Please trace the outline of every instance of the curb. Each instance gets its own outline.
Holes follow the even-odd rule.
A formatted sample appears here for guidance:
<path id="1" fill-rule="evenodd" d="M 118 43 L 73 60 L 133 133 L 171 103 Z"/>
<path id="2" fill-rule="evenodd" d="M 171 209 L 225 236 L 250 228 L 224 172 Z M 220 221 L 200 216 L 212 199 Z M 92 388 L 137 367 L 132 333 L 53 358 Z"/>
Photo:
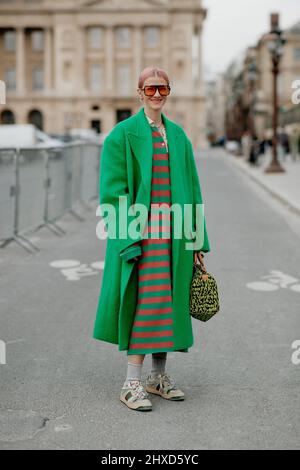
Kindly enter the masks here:
<path id="1" fill-rule="evenodd" d="M 237 167 L 242 172 L 250 177 L 252 181 L 256 183 L 273 197 L 277 200 L 289 210 L 299 216 L 300 216 L 300 207 L 292 202 L 287 198 L 272 188 L 271 188 L 258 177 L 254 174 L 251 171 L 246 165 L 237 159 L 243 157 L 237 157 L 225 151 L 224 150 L 224 154 L 227 158 L 229 155 L 230 159 L 227 159 L 228 163 L 230 161 L 234 163 L 235 167 Z"/>

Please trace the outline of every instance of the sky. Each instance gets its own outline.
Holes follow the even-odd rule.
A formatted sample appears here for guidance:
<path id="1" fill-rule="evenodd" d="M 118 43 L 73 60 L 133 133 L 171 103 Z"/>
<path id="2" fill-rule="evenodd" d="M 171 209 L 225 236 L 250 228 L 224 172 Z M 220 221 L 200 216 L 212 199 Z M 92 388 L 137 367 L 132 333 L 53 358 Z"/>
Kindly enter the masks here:
<path id="1" fill-rule="evenodd" d="M 219 72 L 223 72 L 230 63 L 244 50 L 249 46 L 254 45 L 263 33 L 267 32 L 270 28 L 270 12 L 278 12 L 280 15 L 280 25 L 283 29 L 288 28 L 300 20 L 300 0 L 202 0 L 203 7 L 207 9 L 207 16 L 204 22 L 202 45 L 203 51 L 204 77 L 208 79 L 214 78 L 215 74 Z"/>

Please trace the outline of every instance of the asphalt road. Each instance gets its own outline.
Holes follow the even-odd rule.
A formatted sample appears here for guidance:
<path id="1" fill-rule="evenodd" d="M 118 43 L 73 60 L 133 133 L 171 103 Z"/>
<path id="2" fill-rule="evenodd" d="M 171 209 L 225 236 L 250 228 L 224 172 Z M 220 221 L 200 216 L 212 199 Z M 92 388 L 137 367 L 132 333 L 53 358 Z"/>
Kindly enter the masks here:
<path id="1" fill-rule="evenodd" d="M 13 243 L 0 251 L 0 339 L 6 343 L 6 364 L 0 365 L 0 449 L 276 449 L 300 449 L 300 365 L 292 362 L 292 343 L 300 338 L 300 293 L 297 287 L 300 282 L 299 220 L 290 215 L 237 169 L 218 151 L 209 151 L 199 158 L 198 165 L 210 241 L 212 251 L 204 257 L 206 266 L 218 281 L 221 309 L 217 316 L 206 324 L 193 320 L 195 344 L 187 354 L 176 352 L 168 354 L 167 370 L 186 393 L 186 401 L 170 402 L 157 396 L 151 396 L 153 411 L 146 413 L 129 410 L 118 398 L 126 373 L 127 352 L 119 352 L 117 346 L 91 339 L 102 273 L 100 261 L 104 259 L 105 242 L 98 240 L 95 231 L 98 220 L 94 209 L 83 213 L 86 221 L 80 222 L 68 215 L 60 222 L 67 234 L 60 238 L 43 228 L 30 238 L 42 248 L 39 253 L 31 256 Z M 143 379 L 152 363 L 148 355 L 143 366 Z M 67 263 L 75 269 L 62 269 Z M 76 262 L 86 264 L 77 270 Z M 290 285 L 288 275 L 294 278 Z"/>

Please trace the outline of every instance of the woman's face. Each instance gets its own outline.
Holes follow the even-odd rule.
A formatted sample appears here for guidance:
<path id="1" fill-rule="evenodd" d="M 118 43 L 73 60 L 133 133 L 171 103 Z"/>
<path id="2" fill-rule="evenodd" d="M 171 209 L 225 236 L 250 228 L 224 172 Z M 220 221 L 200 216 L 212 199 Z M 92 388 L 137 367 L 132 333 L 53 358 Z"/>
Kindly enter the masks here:
<path id="1" fill-rule="evenodd" d="M 143 90 L 139 89 L 137 90 L 146 110 L 157 110 L 155 111 L 162 109 L 167 99 L 167 96 L 161 96 L 157 88 L 154 96 L 146 96 Z M 166 85 L 168 84 L 164 78 L 156 76 L 153 77 L 149 77 L 144 81 L 143 88 L 146 86 L 155 85 Z"/>

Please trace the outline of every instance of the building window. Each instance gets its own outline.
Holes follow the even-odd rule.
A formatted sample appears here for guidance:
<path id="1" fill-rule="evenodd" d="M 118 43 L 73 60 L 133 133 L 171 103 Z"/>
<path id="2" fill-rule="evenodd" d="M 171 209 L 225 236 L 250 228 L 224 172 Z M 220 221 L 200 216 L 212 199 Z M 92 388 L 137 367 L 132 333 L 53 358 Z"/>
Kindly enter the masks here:
<path id="1" fill-rule="evenodd" d="M 159 44 L 159 28 L 157 27 L 146 27 L 145 30 L 145 42 L 147 47 L 153 48 L 158 46 Z"/>
<path id="2" fill-rule="evenodd" d="M 131 109 L 117 109 L 116 112 L 116 121 L 119 122 L 128 118 L 132 115 Z"/>
<path id="3" fill-rule="evenodd" d="M 44 35 L 43 31 L 33 31 L 31 34 L 31 38 L 32 50 L 36 52 L 37 51 L 42 51 L 44 48 Z"/>
<path id="4" fill-rule="evenodd" d="M 294 57 L 296 60 L 300 60 L 300 48 L 298 47 L 294 49 Z"/>
<path id="5" fill-rule="evenodd" d="M 44 85 L 44 73 L 43 69 L 37 68 L 36 68 L 32 70 L 32 89 L 35 90 L 39 90 L 43 89 Z"/>
<path id="6" fill-rule="evenodd" d="M 130 47 L 131 39 L 131 31 L 129 27 L 120 27 L 116 28 L 116 42 L 118 47 L 121 48 L 126 48 Z"/>
<path id="7" fill-rule="evenodd" d="M 7 109 L 8 110 L 3 110 L 0 116 L 0 124 L 15 124 L 15 116 L 13 112 L 11 110 Z"/>
<path id="8" fill-rule="evenodd" d="M 94 49 L 98 49 L 102 47 L 103 47 L 103 28 L 99 27 L 89 27 L 88 30 L 88 42 L 89 48 Z"/>
<path id="9" fill-rule="evenodd" d="M 63 80 L 67 82 L 71 80 L 72 74 L 72 63 L 68 61 L 64 61 L 63 68 Z"/>
<path id="10" fill-rule="evenodd" d="M 130 65 L 128 64 L 119 64 L 117 70 L 117 82 L 118 92 L 123 95 L 128 95 L 130 92 Z"/>
<path id="11" fill-rule="evenodd" d="M 100 64 L 91 64 L 90 67 L 90 88 L 92 91 L 96 91 L 98 92 L 102 90 L 103 86 L 103 66 Z"/>
<path id="12" fill-rule="evenodd" d="M 13 68 L 9 69 L 8 68 L 5 72 L 5 81 L 7 90 L 15 90 L 16 88 L 16 70 Z"/>
<path id="13" fill-rule="evenodd" d="M 16 36 L 15 31 L 6 31 L 4 34 L 4 47 L 6 51 L 15 51 L 16 49 Z"/>
<path id="14" fill-rule="evenodd" d="M 43 120 L 43 116 L 42 112 L 36 109 L 32 109 L 28 114 L 28 123 L 35 125 L 38 129 L 43 130 L 44 125 Z"/>
<path id="15" fill-rule="evenodd" d="M 91 120 L 91 129 L 94 129 L 99 135 L 101 132 L 101 121 L 98 119 L 94 119 L 96 120 Z"/>

